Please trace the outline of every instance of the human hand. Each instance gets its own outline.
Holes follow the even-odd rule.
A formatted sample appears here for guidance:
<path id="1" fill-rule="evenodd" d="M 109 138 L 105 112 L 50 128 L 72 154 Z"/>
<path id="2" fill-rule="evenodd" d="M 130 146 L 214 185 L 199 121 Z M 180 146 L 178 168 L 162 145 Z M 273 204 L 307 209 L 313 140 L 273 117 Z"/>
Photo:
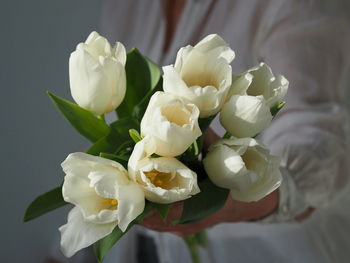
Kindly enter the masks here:
<path id="1" fill-rule="evenodd" d="M 240 222 L 257 220 L 266 216 L 273 212 L 277 208 L 278 202 L 278 191 L 274 191 L 262 199 L 256 202 L 242 202 L 234 200 L 229 196 L 223 208 L 207 218 L 198 222 L 190 224 L 179 224 L 173 225 L 172 221 L 181 217 L 183 206 L 183 201 L 174 203 L 171 208 L 167 220 L 163 221 L 154 209 L 149 216 L 145 218 L 141 225 L 150 229 L 161 232 L 169 232 L 182 237 L 188 236 L 206 229 L 220 223 L 231 222 Z"/>

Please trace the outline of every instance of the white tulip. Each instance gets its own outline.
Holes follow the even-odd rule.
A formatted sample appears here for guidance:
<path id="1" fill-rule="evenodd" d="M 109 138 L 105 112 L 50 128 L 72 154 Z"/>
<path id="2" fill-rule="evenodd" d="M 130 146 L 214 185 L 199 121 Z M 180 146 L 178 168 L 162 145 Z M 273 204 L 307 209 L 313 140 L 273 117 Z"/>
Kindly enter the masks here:
<path id="1" fill-rule="evenodd" d="M 198 123 L 199 111 L 197 107 L 193 104 L 186 103 L 184 100 L 174 95 L 162 92 L 156 92 L 151 98 L 145 113 L 141 122 L 141 136 L 152 136 L 155 143 L 155 153 L 161 156 L 173 157 L 174 156 L 180 155 L 202 134 Z"/>
<path id="2" fill-rule="evenodd" d="M 153 158 L 149 155 L 153 154 L 154 144 L 151 137 L 145 137 L 144 139 L 137 143 L 129 160 L 128 167 L 130 177 L 143 188 L 146 198 L 150 201 L 157 203 L 166 204 L 187 199 L 200 192 L 197 182 L 197 174 L 191 170 L 175 158 L 171 157 L 165 157 Z"/>
<path id="3" fill-rule="evenodd" d="M 230 64 L 235 56 L 234 52 L 220 36 L 213 34 L 206 37 L 193 47 L 189 45 L 180 49 L 177 54 L 175 65 L 171 65 L 163 67 L 164 77 L 163 87 L 165 92 L 171 93 L 184 98 L 197 105 L 200 111 L 200 117 L 202 118 L 211 116 L 215 114 L 220 110 L 230 88 L 232 80 L 232 70 Z"/>
<path id="4" fill-rule="evenodd" d="M 221 140 L 210 147 L 209 152 L 203 161 L 206 172 L 213 183 L 220 187 L 230 189 L 230 193 L 233 199 L 246 202 L 257 201 L 261 199 L 279 187 L 282 179 L 279 169 L 280 159 L 269 154 L 269 150 L 264 147 L 261 143 L 254 139 L 250 138 L 243 138 L 241 139 L 229 139 Z"/>
<path id="5" fill-rule="evenodd" d="M 66 174 L 62 190 L 62 194 L 65 201 L 75 205 L 68 215 L 68 222 L 59 228 L 61 235 L 61 248 L 64 254 L 68 257 L 72 256 L 79 250 L 92 244 L 111 233 L 117 225 L 122 231 L 126 230 L 130 222 L 143 212 L 145 204 L 144 194 L 139 185 L 129 180 L 127 172 L 119 163 L 106 159 L 82 153 L 71 153 L 62 164 L 62 168 Z"/>
<path id="6" fill-rule="evenodd" d="M 225 103 L 221 110 L 220 115 L 220 121 L 223 127 L 232 135 L 239 138 L 246 137 L 253 137 L 265 129 L 269 126 L 272 119 L 272 115 L 269 108 L 266 104 L 265 99 L 261 96 L 243 96 L 235 95 L 226 103 Z"/>
<path id="7" fill-rule="evenodd" d="M 126 62 L 126 52 L 124 46 L 118 41 L 113 49 L 109 42 L 103 37 L 96 32 L 92 32 L 87 39 L 85 43 L 78 44 L 76 49 L 71 55 L 69 61 L 69 74 L 71 94 L 73 98 L 79 106 L 99 115 L 113 111 L 120 105 L 124 98 L 126 90 L 126 75 L 124 66 Z"/>
<path id="8" fill-rule="evenodd" d="M 259 65 L 247 71 L 247 73 L 253 76 L 252 80 L 246 90 L 247 95 L 254 96 L 259 96 L 259 95 L 263 96 L 267 104 L 270 108 L 281 101 L 287 93 L 289 82 L 284 76 L 280 75 L 274 75 L 271 69 L 268 65 L 264 63 L 260 63 Z"/>
<path id="9" fill-rule="evenodd" d="M 253 137 L 268 127 L 273 117 L 270 111 L 271 108 L 282 100 L 288 89 L 288 81 L 281 75 L 274 76 L 270 68 L 265 63 L 260 63 L 258 66 L 251 69 L 246 72 L 236 76 L 234 76 L 234 80 L 226 100 L 227 101 L 222 108 L 220 115 L 220 121 L 224 128 L 236 137 Z"/>

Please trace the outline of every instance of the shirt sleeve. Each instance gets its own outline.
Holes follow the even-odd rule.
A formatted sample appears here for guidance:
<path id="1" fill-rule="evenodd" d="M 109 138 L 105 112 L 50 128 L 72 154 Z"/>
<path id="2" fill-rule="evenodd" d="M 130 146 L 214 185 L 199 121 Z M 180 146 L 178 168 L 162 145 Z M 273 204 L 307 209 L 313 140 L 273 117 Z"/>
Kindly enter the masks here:
<path id="1" fill-rule="evenodd" d="M 301 1 L 284 1 L 278 8 L 274 7 L 274 12 L 269 11 L 262 21 L 255 39 L 254 52 L 258 61 L 265 61 L 276 73 L 280 73 L 286 76 L 290 83 L 288 94 L 285 98 L 287 105 L 261 137 L 273 153 L 282 157 L 281 170 L 284 180 L 280 188 L 280 200 L 279 209 L 268 220 L 278 222 L 292 221 L 298 215 L 310 207 L 320 208 L 328 206 L 334 199 L 348 184 L 349 179 L 348 142 L 348 114 L 345 101 L 345 89 L 348 84 L 347 75 L 349 71 L 349 55 L 348 22 L 338 13 L 337 17 L 322 11 L 313 2 Z"/>

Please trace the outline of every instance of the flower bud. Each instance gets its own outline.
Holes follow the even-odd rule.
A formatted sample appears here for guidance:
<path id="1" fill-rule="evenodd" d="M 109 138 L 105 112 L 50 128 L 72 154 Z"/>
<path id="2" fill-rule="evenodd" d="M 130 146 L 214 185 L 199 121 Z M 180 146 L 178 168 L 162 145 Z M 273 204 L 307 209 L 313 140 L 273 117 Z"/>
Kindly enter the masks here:
<path id="1" fill-rule="evenodd" d="M 280 158 L 270 155 L 268 149 L 255 139 L 249 138 L 243 138 L 241 139 L 229 139 L 221 140 L 210 147 L 209 152 L 203 161 L 206 172 L 213 183 L 220 187 L 230 189 L 230 193 L 233 199 L 246 202 L 257 201 L 261 199 L 279 187 L 282 179 L 279 169 Z"/>
<path id="2" fill-rule="evenodd" d="M 153 158 L 149 155 L 153 154 L 151 148 L 155 149 L 151 137 L 145 137 L 144 139 L 137 143 L 129 160 L 128 167 L 130 177 L 141 186 L 144 191 L 146 199 L 156 203 L 167 204 L 187 199 L 200 192 L 197 182 L 197 174 L 191 170 L 175 158 L 171 157 L 165 157 Z"/>
<path id="3" fill-rule="evenodd" d="M 232 80 L 232 70 L 230 64 L 235 56 L 234 52 L 220 36 L 213 34 L 206 37 L 193 47 L 189 45 L 180 49 L 177 54 L 175 65 L 171 65 L 163 67 L 164 75 L 164 82 L 163 87 L 165 92 L 171 93 L 186 99 L 197 106 L 200 111 L 200 117 L 203 118 L 211 116 L 215 114 L 220 110 L 230 88 Z"/>
<path id="4" fill-rule="evenodd" d="M 69 74 L 71 94 L 73 98 L 79 106 L 99 115 L 113 111 L 120 105 L 124 98 L 126 90 L 126 75 L 124 66 L 126 61 L 126 52 L 124 46 L 118 41 L 113 49 L 107 40 L 96 32 L 92 32 L 87 39 L 85 43 L 80 43 L 70 57 L 69 62 Z"/>
<path id="5" fill-rule="evenodd" d="M 145 204 L 144 194 L 139 185 L 129 180 L 127 172 L 122 165 L 116 162 L 106 159 L 82 153 L 73 153 L 68 156 L 66 160 L 62 163 L 62 168 L 66 174 L 62 190 L 62 194 L 65 201 L 75 205 L 68 215 L 68 222 L 59 228 L 61 235 L 61 244 L 62 252 L 68 257 L 72 256 L 79 250 L 92 244 L 111 233 L 117 225 L 124 232 L 130 223 L 140 214 L 143 212 Z"/>
<path id="6" fill-rule="evenodd" d="M 174 95 L 162 92 L 156 92 L 151 98 L 146 111 L 141 122 L 141 136 L 152 136 L 155 144 L 155 153 L 161 156 L 173 157 L 181 154 L 202 134 L 198 123 L 199 109 L 193 104 L 186 103 L 184 100 Z"/>

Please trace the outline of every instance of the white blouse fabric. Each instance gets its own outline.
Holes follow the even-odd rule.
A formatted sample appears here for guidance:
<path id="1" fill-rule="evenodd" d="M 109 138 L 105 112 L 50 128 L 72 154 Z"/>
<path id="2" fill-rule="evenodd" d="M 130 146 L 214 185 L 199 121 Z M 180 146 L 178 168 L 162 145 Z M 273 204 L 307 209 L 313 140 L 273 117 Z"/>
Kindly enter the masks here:
<path id="1" fill-rule="evenodd" d="M 350 203 L 347 199 L 350 166 L 348 148 L 348 113 L 347 108 L 350 68 L 350 32 L 346 16 L 346 1 L 256 0 L 187 0 L 171 44 L 167 52 L 162 53 L 165 37 L 165 20 L 162 0 L 107 0 L 103 9 L 102 24 L 102 33 L 112 42 L 118 40 L 125 44 L 127 48 L 137 47 L 142 53 L 161 65 L 174 64 L 177 49 L 188 44 L 194 44 L 210 33 L 216 33 L 222 36 L 236 52 L 236 57 L 232 64 L 233 71 L 237 73 L 246 70 L 261 61 L 265 61 L 275 73 L 282 74 L 290 81 L 290 88 L 286 98 L 287 106 L 260 137 L 273 153 L 282 156 L 281 168 L 284 180 L 280 189 L 280 201 L 279 210 L 264 220 L 280 224 L 245 223 L 221 224 L 209 230 L 210 245 L 209 252 L 203 252 L 202 262 L 350 262 L 350 249 L 342 249 L 350 240 Z M 146 231 L 157 240 L 161 262 L 190 262 L 184 245 L 179 238 L 172 235 Z M 107 262 L 133 262 L 133 233 L 144 230 L 138 227 L 118 244 L 107 258 Z M 317 211 L 307 220 L 300 224 L 286 223 L 309 207 L 316 207 Z M 216 120 L 213 127 L 221 134 L 222 129 Z"/>

